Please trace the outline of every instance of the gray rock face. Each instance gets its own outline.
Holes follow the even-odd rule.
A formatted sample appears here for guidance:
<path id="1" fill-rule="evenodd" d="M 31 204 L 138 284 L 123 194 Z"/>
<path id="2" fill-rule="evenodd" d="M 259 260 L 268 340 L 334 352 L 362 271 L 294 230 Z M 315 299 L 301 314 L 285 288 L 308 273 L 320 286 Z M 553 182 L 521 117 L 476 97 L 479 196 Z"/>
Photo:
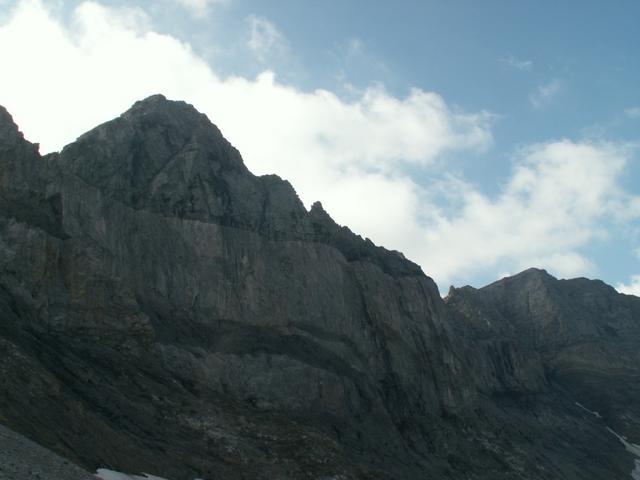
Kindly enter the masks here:
<path id="1" fill-rule="evenodd" d="M 631 472 L 633 461 L 616 439 L 574 404 L 574 393 L 582 399 L 606 398 L 597 372 L 634 374 L 638 303 L 599 283 L 597 293 L 587 294 L 593 284 L 565 284 L 554 279 L 506 282 L 510 285 L 454 290 L 444 303 L 433 281 L 403 255 L 385 250 L 335 224 L 318 202 L 307 212 L 290 184 L 275 176 L 254 176 L 246 169 L 239 154 L 208 119 L 187 104 L 155 96 L 137 103 L 120 117 L 89 132 L 57 154 L 40 157 L 36 146 L 26 142 L 4 109 L 0 114 L 0 421 L 91 470 L 101 466 L 134 473 L 143 471 L 174 479 L 335 478 L 583 478 L 606 479 Z M 603 402 L 591 406 L 608 414 L 615 429 L 633 437 L 637 399 L 621 405 L 625 384 L 616 376 L 619 395 L 607 411 Z M 629 355 L 611 364 L 616 347 Z M 606 346 L 604 354 L 591 344 L 596 340 Z M 588 364 L 585 375 L 572 375 Z"/>
<path id="2" fill-rule="evenodd" d="M 65 459 L 12 431 L 0 426 L 0 478 L 4 480 L 96 480 L 94 476 L 74 465 Z"/>
<path id="3" fill-rule="evenodd" d="M 541 389 L 543 378 L 539 373 L 546 372 L 546 378 L 591 410 L 599 412 L 607 424 L 633 438 L 640 439 L 640 301 L 638 297 L 618 294 L 613 288 L 601 282 L 581 278 L 570 280 L 557 280 L 543 270 L 530 269 L 515 276 L 501 280 L 479 290 L 468 287 L 451 291 L 446 302 L 457 312 L 460 330 L 471 332 L 477 338 L 486 338 L 490 342 L 509 343 L 519 354 L 506 380 L 522 385 L 524 390 L 535 391 Z"/>

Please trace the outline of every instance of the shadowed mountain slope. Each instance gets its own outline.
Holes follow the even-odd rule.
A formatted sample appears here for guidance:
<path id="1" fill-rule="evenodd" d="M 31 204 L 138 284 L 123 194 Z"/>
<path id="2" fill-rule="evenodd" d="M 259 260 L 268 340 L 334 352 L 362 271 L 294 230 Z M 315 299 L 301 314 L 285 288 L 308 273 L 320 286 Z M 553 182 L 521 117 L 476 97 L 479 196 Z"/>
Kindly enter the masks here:
<path id="1" fill-rule="evenodd" d="M 534 270 L 478 290 L 467 287 L 452 291 L 444 303 L 435 285 L 417 265 L 338 226 L 317 203 L 307 212 L 289 183 L 273 175 L 256 177 L 245 168 L 241 157 L 207 118 L 185 103 L 169 101 L 158 95 L 135 104 L 129 111 L 87 133 L 58 153 L 40 157 L 37 147 L 24 140 L 8 113 L 0 108 L 0 394 L 0 422 L 91 470 L 102 466 L 132 472 L 144 471 L 173 479 L 309 478 L 604 479 L 628 476 L 634 460 L 604 423 L 638 441 L 638 395 L 626 386 L 637 373 L 638 298 L 622 296 L 602 283 L 584 280 L 560 281 Z M 577 401 L 603 413 L 604 421 L 575 406 Z"/>

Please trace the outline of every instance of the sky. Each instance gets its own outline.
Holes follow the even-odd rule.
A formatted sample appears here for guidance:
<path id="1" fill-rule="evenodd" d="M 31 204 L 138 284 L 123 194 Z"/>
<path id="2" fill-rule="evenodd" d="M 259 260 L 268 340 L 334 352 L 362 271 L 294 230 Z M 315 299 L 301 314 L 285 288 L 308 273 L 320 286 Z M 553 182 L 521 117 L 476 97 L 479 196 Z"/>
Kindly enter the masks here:
<path id="1" fill-rule="evenodd" d="M 640 3 L 634 0 L 603 1 L 536 1 L 326 0 L 319 2 L 292 0 L 94 0 L 0 0 L 0 104 L 8 109 L 28 140 L 39 143 L 41 153 L 55 152 L 91 128 L 122 113 L 136 101 L 156 93 L 189 102 L 211 119 L 241 152 L 248 167 L 256 174 L 275 173 L 290 181 L 307 208 L 317 199 L 337 222 L 387 248 L 401 251 L 435 280 L 444 296 L 450 285 L 478 287 L 530 267 L 544 268 L 559 278 L 587 277 L 601 279 L 625 293 L 640 295 L 640 46 Z"/>

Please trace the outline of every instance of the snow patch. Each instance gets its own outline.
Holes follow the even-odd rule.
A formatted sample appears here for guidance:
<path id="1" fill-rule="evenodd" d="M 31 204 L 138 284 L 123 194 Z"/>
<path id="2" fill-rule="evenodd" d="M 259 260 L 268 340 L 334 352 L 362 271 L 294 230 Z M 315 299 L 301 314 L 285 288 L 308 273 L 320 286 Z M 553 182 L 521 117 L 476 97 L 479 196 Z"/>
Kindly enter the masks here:
<path id="1" fill-rule="evenodd" d="M 607 427 L 607 430 L 617 437 L 623 444 L 627 450 L 628 451 L 640 458 L 640 445 L 629 443 L 625 437 L 619 434 L 609 427 Z"/>
<path id="2" fill-rule="evenodd" d="M 619 434 L 609 427 L 607 427 L 607 430 L 618 438 L 625 447 L 625 449 L 640 459 L 640 445 L 634 444 L 627 441 L 626 437 Z M 635 460 L 635 467 L 631 474 L 632 480 L 640 480 L 640 460 Z"/>
<path id="3" fill-rule="evenodd" d="M 143 473 L 142 475 L 130 475 L 119 472 L 106 469 L 98 469 L 96 473 L 97 477 L 102 480 L 166 480 L 166 479 L 159 477 Z"/>
<path id="4" fill-rule="evenodd" d="M 96 471 L 96 475 L 97 479 L 102 480 L 168 480 L 163 478 L 143 473 L 140 475 L 131 475 L 107 469 L 100 468 Z M 202 480 L 200 479 L 194 479 L 197 480 Z"/>
<path id="5" fill-rule="evenodd" d="M 615 436 L 624 446 L 626 450 L 634 455 L 639 458 L 635 462 L 635 467 L 631 474 L 632 480 L 640 480 L 640 445 L 634 444 L 628 442 L 627 438 L 619 434 L 612 429 L 606 425 L 607 430 Z M 586 407 L 580 403 L 576 401 L 574 402 L 576 406 L 600 419 L 603 417 L 598 412 L 591 410 Z"/>
<path id="6" fill-rule="evenodd" d="M 598 418 L 602 418 L 599 412 L 590 410 L 578 402 L 574 402 L 578 407 L 593 415 Z"/>

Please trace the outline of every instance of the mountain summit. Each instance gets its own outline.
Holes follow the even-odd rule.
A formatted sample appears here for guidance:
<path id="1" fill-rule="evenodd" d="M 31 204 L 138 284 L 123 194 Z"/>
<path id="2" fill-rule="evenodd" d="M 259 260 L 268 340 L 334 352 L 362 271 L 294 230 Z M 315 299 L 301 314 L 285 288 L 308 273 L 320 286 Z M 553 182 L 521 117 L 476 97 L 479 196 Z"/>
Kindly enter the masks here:
<path id="1" fill-rule="evenodd" d="M 455 288 L 443 302 L 433 281 L 401 254 L 381 248 L 336 224 L 318 202 L 307 212 L 290 184 L 274 175 L 255 176 L 247 170 L 238 151 L 226 141 L 218 129 L 192 106 L 156 95 L 140 102 L 119 117 L 88 132 L 60 152 L 41 157 L 36 146 L 25 141 L 7 112 L 0 108 L 0 383 L 0 422 L 89 470 L 104 467 L 131 472 L 147 472 L 173 479 L 405 479 L 422 478 L 481 479 L 604 479 L 629 477 L 635 460 L 609 428 L 640 444 L 639 368 L 640 298 L 619 295 L 601 282 L 578 279 L 564 282 L 535 269 L 479 289 Z"/>

